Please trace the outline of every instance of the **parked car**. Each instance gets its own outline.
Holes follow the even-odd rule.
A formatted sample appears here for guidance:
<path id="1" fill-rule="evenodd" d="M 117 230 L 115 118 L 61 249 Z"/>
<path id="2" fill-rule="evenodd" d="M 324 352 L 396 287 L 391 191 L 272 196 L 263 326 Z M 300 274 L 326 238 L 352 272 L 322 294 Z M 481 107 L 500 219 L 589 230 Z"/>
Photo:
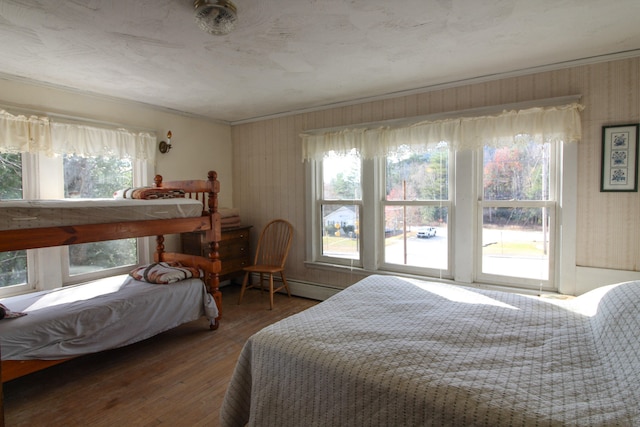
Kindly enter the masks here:
<path id="1" fill-rule="evenodd" d="M 420 238 L 428 238 L 436 236 L 436 229 L 433 227 L 427 227 L 420 229 L 417 233 L 417 237 Z"/>

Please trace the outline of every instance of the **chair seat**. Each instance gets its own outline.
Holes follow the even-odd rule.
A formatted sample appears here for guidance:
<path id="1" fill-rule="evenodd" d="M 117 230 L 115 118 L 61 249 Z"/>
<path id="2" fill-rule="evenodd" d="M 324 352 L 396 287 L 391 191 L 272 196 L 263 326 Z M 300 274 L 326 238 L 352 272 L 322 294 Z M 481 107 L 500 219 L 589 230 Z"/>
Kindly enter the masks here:
<path id="1" fill-rule="evenodd" d="M 275 265 L 256 265 L 252 266 L 244 267 L 243 270 L 247 272 L 264 273 L 275 273 L 283 271 L 284 269 L 283 267 Z"/>

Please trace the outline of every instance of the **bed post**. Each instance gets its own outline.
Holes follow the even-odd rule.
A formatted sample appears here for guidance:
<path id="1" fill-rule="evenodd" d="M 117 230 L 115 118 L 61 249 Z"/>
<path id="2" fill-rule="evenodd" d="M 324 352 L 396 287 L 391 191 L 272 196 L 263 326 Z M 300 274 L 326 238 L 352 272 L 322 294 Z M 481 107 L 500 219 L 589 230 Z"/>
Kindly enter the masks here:
<path id="1" fill-rule="evenodd" d="M 162 254 L 165 250 L 164 241 L 164 235 L 156 235 L 156 252 L 155 259 L 162 260 Z M 153 180 L 154 182 L 154 186 L 157 188 L 163 187 L 162 186 L 163 177 L 160 174 L 155 175 Z"/>
<path id="2" fill-rule="evenodd" d="M 219 273 L 220 267 L 219 244 L 221 237 L 221 219 L 218 210 L 218 194 L 220 190 L 220 184 L 217 178 L 217 172 L 213 171 L 209 171 L 207 177 L 207 181 L 200 180 L 194 181 L 190 181 L 186 188 L 190 188 L 190 191 L 196 194 L 196 198 L 200 201 L 199 193 L 207 193 L 203 198 L 203 215 L 209 217 L 210 227 L 206 229 L 205 235 L 209 251 L 208 257 L 211 264 L 203 269 L 207 271 L 205 281 L 208 291 L 213 297 L 219 309 L 219 315 L 211 325 L 211 329 L 217 329 L 219 325 L 219 321 L 222 315 L 222 295 L 219 289 Z M 156 251 L 154 257 L 156 261 L 164 260 L 166 256 L 164 242 L 165 240 L 163 235 L 156 235 Z M 154 183 L 156 187 L 161 187 L 165 185 L 169 187 L 184 185 L 187 181 L 176 181 L 164 182 L 161 175 L 154 176 Z M 171 254 L 173 258 L 177 254 Z M 205 203 L 204 197 L 208 198 Z M 216 268 L 210 269 L 211 265 Z M 215 273 L 211 272 L 213 270 L 217 271 Z"/>
<path id="3" fill-rule="evenodd" d="M 156 238 L 156 252 L 155 259 L 160 260 L 162 260 L 162 254 L 165 250 L 164 241 L 165 240 L 164 235 L 157 235 Z"/>
<path id="4" fill-rule="evenodd" d="M 220 184 L 217 178 L 217 172 L 213 171 L 208 171 L 208 178 L 209 189 L 208 198 L 208 205 L 211 221 L 211 229 L 207 231 L 207 239 L 209 247 L 209 257 L 213 263 L 220 263 L 219 248 L 219 243 L 221 239 L 221 219 L 218 210 L 218 194 L 220 190 Z M 219 320 L 222 316 L 222 296 L 219 287 L 219 272 L 210 274 L 210 293 L 214 298 L 219 309 L 219 315 L 215 322 L 215 325 L 211 325 L 212 329 L 218 329 Z"/>

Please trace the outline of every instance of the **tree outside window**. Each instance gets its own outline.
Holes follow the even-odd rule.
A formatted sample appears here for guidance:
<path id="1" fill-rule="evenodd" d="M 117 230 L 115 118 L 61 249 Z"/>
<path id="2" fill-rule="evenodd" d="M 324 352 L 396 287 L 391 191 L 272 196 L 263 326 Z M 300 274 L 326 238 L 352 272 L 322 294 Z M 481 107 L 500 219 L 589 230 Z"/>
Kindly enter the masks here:
<path id="1" fill-rule="evenodd" d="M 119 189 L 133 187 L 133 168 L 130 160 L 105 157 L 83 157 L 72 155 L 66 155 L 63 160 L 64 174 L 64 190 L 65 198 L 113 198 L 113 193 Z M 134 265 L 137 261 L 137 239 L 123 239 L 119 240 L 89 243 L 69 246 L 69 271 L 71 275 L 108 269 L 126 265 Z"/>
<path id="2" fill-rule="evenodd" d="M 0 156 L 0 181 L 2 184 L 0 187 L 0 200 L 18 200 L 23 198 L 22 183 L 22 158 L 21 154 L 3 153 Z M 25 250 L 18 251 L 0 252 L 0 287 L 5 287 L 27 283 L 27 254 Z"/>

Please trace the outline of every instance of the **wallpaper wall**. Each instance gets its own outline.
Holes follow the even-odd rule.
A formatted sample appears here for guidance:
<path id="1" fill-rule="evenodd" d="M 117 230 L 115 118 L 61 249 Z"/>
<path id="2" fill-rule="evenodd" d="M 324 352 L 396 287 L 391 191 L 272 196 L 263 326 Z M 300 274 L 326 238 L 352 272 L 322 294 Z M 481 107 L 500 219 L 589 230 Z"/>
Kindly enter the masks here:
<path id="1" fill-rule="evenodd" d="M 640 193 L 600 193 L 601 132 L 604 125 L 640 123 L 640 58 L 630 58 L 466 85 L 395 98 L 288 116 L 233 126 L 231 130 L 233 149 L 233 192 L 234 206 L 240 209 L 245 222 L 254 226 L 255 235 L 271 218 L 282 217 L 294 223 L 296 234 L 288 265 L 288 277 L 312 283 L 321 283 L 343 287 L 361 278 L 351 273 L 342 273 L 306 267 L 304 263 L 305 221 L 304 202 L 305 198 L 304 165 L 301 161 L 301 145 L 299 134 L 305 130 L 392 119 L 571 95 L 581 95 L 585 108 L 582 114 L 583 138 L 578 151 L 578 206 L 576 256 L 576 265 L 619 270 L 640 271 Z"/>

